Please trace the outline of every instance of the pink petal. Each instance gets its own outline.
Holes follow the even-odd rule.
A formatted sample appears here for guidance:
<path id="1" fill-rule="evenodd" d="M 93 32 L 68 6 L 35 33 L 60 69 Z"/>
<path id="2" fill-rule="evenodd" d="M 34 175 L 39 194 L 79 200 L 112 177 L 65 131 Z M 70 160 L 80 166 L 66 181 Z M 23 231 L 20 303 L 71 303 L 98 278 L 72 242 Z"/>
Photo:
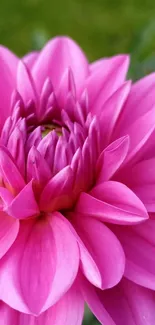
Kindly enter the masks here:
<path id="1" fill-rule="evenodd" d="M 13 125 L 11 116 L 9 116 L 6 120 L 3 126 L 3 128 L 1 134 L 1 144 L 6 145 L 7 145 L 10 134 L 11 134 L 12 128 Z"/>
<path id="2" fill-rule="evenodd" d="M 21 325 L 19 321 L 19 315 L 17 311 L 11 308 L 7 305 L 1 301 L 0 304 L 0 313 L 1 325 Z M 29 324 L 24 324 L 23 322 L 23 325 L 27 325 Z"/>
<path id="3" fill-rule="evenodd" d="M 82 296 L 77 285 L 73 285 L 69 291 L 59 300 L 59 302 L 45 312 L 39 316 L 40 320 L 40 323 L 33 324 L 36 325 L 43 325 L 41 324 L 50 325 L 72 325 L 81 325 L 82 323 L 84 312 L 84 301 Z"/>
<path id="4" fill-rule="evenodd" d="M 14 78 L 16 77 L 17 67 L 19 60 L 19 58 L 12 52 L 7 48 L 1 45 L 0 46 L 0 56 L 4 62 L 9 68 L 12 73 L 12 74 L 14 77 Z"/>
<path id="5" fill-rule="evenodd" d="M 67 154 L 68 144 L 64 141 L 63 137 L 60 136 L 55 147 L 55 150 L 54 157 L 52 157 L 53 163 L 52 170 L 54 175 L 58 173 L 60 171 L 64 169 L 67 165 Z"/>
<path id="6" fill-rule="evenodd" d="M 120 116 L 121 111 L 129 93 L 131 86 L 131 82 L 127 81 L 117 90 L 110 96 L 101 108 L 102 109 L 98 112 L 99 118 L 99 123 L 100 121 L 102 135 L 104 139 L 105 144 L 109 143 L 112 134 L 115 126 Z"/>
<path id="7" fill-rule="evenodd" d="M 19 230 L 19 224 L 18 220 L 15 220 L 8 215 L 4 212 L 0 211 L 0 258 L 5 254 L 12 245 L 16 238 Z"/>
<path id="8" fill-rule="evenodd" d="M 5 186 L 14 193 L 18 193 L 25 185 L 25 182 L 18 169 L 9 152 L 6 148 L 1 146 L 0 149 L 0 171 L 2 175 Z"/>
<path id="9" fill-rule="evenodd" d="M 2 302 L 0 304 L 0 313 L 1 325 L 81 325 L 83 317 L 84 311 L 84 301 L 77 287 L 78 286 L 73 286 L 60 300 L 59 302 L 37 317 L 29 315 L 23 314 L 11 308 L 7 305 Z"/>
<path id="10" fill-rule="evenodd" d="M 79 247 L 80 257 L 81 267 L 82 271 L 88 280 L 94 285 L 98 287 L 101 287 L 102 285 L 102 278 L 99 270 L 97 265 L 95 261 L 89 252 L 89 251 L 75 230 L 76 226 L 76 221 L 75 223 L 75 227 L 74 229 L 68 221 L 68 226 L 69 226 L 77 241 Z M 74 227 L 74 219 L 75 221 L 74 215 L 70 215 L 68 216 L 69 218 L 71 217 L 73 225 Z M 67 220 L 66 221 L 67 223 Z"/>
<path id="11" fill-rule="evenodd" d="M 39 145 L 42 140 L 41 127 L 42 126 L 39 126 L 35 128 L 34 131 L 33 130 L 27 138 L 26 145 L 26 150 L 24 150 L 28 153 L 30 151 L 31 147 L 35 146 L 36 148 Z"/>
<path id="12" fill-rule="evenodd" d="M 127 183 L 134 187 L 137 186 L 143 186 L 151 184 L 155 184 L 155 171 L 154 173 L 155 167 L 155 158 L 151 158 L 153 159 L 144 160 L 134 165 L 129 171 L 129 175 L 126 176 Z"/>
<path id="13" fill-rule="evenodd" d="M 37 149 L 41 154 L 47 162 L 51 169 L 52 171 L 53 167 L 53 158 L 55 155 L 55 150 L 58 139 L 58 137 L 55 131 L 51 131 L 53 132 L 50 132 L 43 138 L 42 139 L 39 143 L 37 147 Z"/>
<path id="14" fill-rule="evenodd" d="M 73 182 L 73 174 L 72 169 L 68 166 L 64 168 L 58 173 L 48 182 L 43 191 L 40 198 L 40 209 L 44 211 L 48 211 L 50 212 L 55 210 L 59 210 L 63 208 L 67 208 L 71 203 L 71 193 Z"/>
<path id="15" fill-rule="evenodd" d="M 142 222 L 148 218 L 148 215 L 146 209 L 143 204 L 135 194 L 127 187 L 123 184 L 118 182 L 110 181 L 109 182 L 105 182 L 93 188 L 90 194 L 82 193 L 77 204 L 76 211 L 84 215 L 88 215 L 93 216 L 100 219 L 105 222 L 108 222 L 118 224 L 131 224 L 138 223 Z"/>
<path id="16" fill-rule="evenodd" d="M 28 155 L 27 162 L 27 177 L 30 182 L 31 179 L 35 179 L 37 183 L 41 186 L 45 186 L 46 184 L 52 176 L 52 173 L 49 166 L 44 158 L 37 149 L 33 146 L 30 150 Z"/>
<path id="17" fill-rule="evenodd" d="M 82 85 L 83 85 L 84 81 L 88 74 L 88 63 L 86 58 L 84 54 L 77 44 L 69 38 L 65 37 L 57 37 L 48 42 L 47 44 L 40 53 L 39 57 L 33 67 L 33 75 L 36 85 L 37 83 L 37 88 L 38 92 L 40 92 L 45 81 L 48 76 L 50 78 L 55 88 L 58 88 L 60 81 L 65 70 L 70 67 L 73 73 L 74 78 L 77 90 L 81 89 Z"/>
<path id="18" fill-rule="evenodd" d="M 9 205 L 10 205 L 14 198 L 14 197 L 13 193 L 9 191 L 9 190 L 4 187 L 1 187 L 0 185 L 0 196 L 1 202 L 0 204 L 2 209 L 5 210 L 5 208 Z"/>
<path id="19" fill-rule="evenodd" d="M 19 127 L 16 127 L 11 134 L 11 135 L 8 142 L 7 147 L 12 156 L 16 162 L 17 165 L 20 171 L 24 178 L 25 176 L 25 154 L 24 147 L 25 143 L 24 138 L 21 131 L 20 131 Z"/>
<path id="20" fill-rule="evenodd" d="M 155 174 L 154 170 L 155 164 L 155 160 L 153 157 L 152 159 L 141 161 L 142 162 L 136 164 L 133 168 L 128 171 L 125 181 L 136 194 L 142 201 L 146 207 L 148 212 L 154 212 L 155 210 Z"/>
<path id="21" fill-rule="evenodd" d="M 89 282 L 84 279 L 83 280 L 81 286 L 81 291 L 82 289 L 83 296 L 86 302 L 93 313 L 98 319 L 100 323 L 100 324 L 107 325 L 116 325 L 115 323 L 104 307 L 103 303 L 102 303 L 97 294 L 96 290 Z M 110 290 L 106 290 L 106 292 L 108 291 Z M 113 300 L 113 304 L 114 306 L 114 302 Z"/>
<path id="22" fill-rule="evenodd" d="M 124 107 L 119 123 L 119 128 L 124 130 L 125 131 L 127 127 L 133 123 L 140 117 L 145 114 L 153 107 L 155 100 L 154 91 L 155 93 L 155 73 L 153 73 L 137 81 L 136 83 L 132 85 L 130 93 L 127 101 Z"/>
<path id="23" fill-rule="evenodd" d="M 31 217 L 37 216 L 40 212 L 36 201 L 35 198 L 33 190 L 33 183 L 31 180 L 21 191 L 13 200 L 5 209 L 5 210 L 8 214 L 16 219 L 25 219 Z"/>
<path id="24" fill-rule="evenodd" d="M 21 259 L 23 255 L 24 250 L 26 246 L 29 235 L 32 230 L 34 223 L 34 219 L 28 221 L 25 223 L 20 223 L 20 227 L 18 235 L 15 241 L 10 249 L 0 261 L 0 299 L 7 303 L 11 307 L 25 313 L 31 313 L 23 298 L 23 295 L 21 290 L 20 279 Z"/>
<path id="25" fill-rule="evenodd" d="M 155 290 L 155 258 L 154 260 L 155 252 L 155 241 L 154 237 L 155 229 L 155 220 L 148 220 L 146 223 L 132 227 L 122 227 L 121 229 L 117 226 L 112 227 L 112 229 L 116 234 L 120 241 L 123 247 L 126 257 L 126 261 L 125 276 L 129 279 L 141 285 L 151 289 Z"/>
<path id="26" fill-rule="evenodd" d="M 32 52 L 26 55 L 22 58 L 23 61 L 26 65 L 30 71 L 31 71 L 31 70 L 39 55 L 39 52 L 35 51 Z"/>
<path id="27" fill-rule="evenodd" d="M 100 64 L 100 69 L 96 69 L 94 73 L 90 75 L 91 76 L 87 79 L 86 86 L 86 87 L 88 91 L 90 106 L 94 114 L 101 110 L 101 108 L 106 101 L 112 94 L 115 91 L 120 87 L 125 80 L 127 71 L 128 70 L 129 60 L 128 56 L 124 55 L 120 55 L 111 58 L 107 60 L 103 60 L 101 66 Z"/>
<path id="28" fill-rule="evenodd" d="M 97 290 L 98 299 L 104 306 L 116 324 L 123 325 L 125 324 L 130 325 L 154 325 L 155 315 L 155 295 L 153 291 L 146 289 L 131 282 L 127 280 L 123 279 L 118 286 L 115 287 L 110 290 L 106 291 Z"/>
<path id="29" fill-rule="evenodd" d="M 0 87 L 1 91 L 0 102 L 0 108 L 1 116 L 0 125 L 0 129 L 1 129 L 6 119 L 10 114 L 11 106 L 11 96 L 13 91 L 16 86 L 16 73 L 18 61 L 18 58 L 6 48 L 2 46 L 0 46 L 0 72 L 1 70 L 0 79 Z"/>
<path id="30" fill-rule="evenodd" d="M 123 131 L 119 133 L 116 132 L 114 135 L 114 138 L 128 134 L 130 138 L 130 145 L 128 154 L 126 159 L 125 162 L 126 163 L 132 159 L 136 159 L 136 158 L 142 151 L 147 142 L 150 138 L 155 129 L 155 107 L 151 109 L 137 120 L 130 126 Z"/>
<path id="31" fill-rule="evenodd" d="M 42 311 L 46 310 L 48 308 L 53 304 L 57 302 L 60 298 L 71 286 L 74 281 L 78 271 L 79 265 L 79 251 L 75 236 L 72 231 L 68 225 L 68 223 L 64 217 L 59 213 L 52 214 L 50 223 L 52 228 L 55 242 L 57 256 L 56 254 L 56 271 L 52 286 L 52 290 L 51 291 L 44 307 Z"/>
<path id="32" fill-rule="evenodd" d="M 53 237 L 53 233 L 49 223 L 43 219 L 35 223 L 30 233 L 25 247 L 23 253 L 21 261 L 20 274 L 21 288 L 23 295 L 25 301 L 29 308 L 33 313 L 38 314 L 41 310 L 45 303 L 50 293 L 51 288 L 55 272 L 56 272 L 56 251 L 55 242 Z"/>
<path id="33" fill-rule="evenodd" d="M 79 252 L 76 240 L 65 220 L 60 214 L 56 213 L 45 219 L 32 219 L 26 222 L 22 222 L 18 236 L 15 242 L 7 253 L 0 262 L 0 298 L 10 306 L 22 312 L 36 314 L 44 311 L 57 302 L 66 291 L 70 288 L 76 277 L 79 265 Z"/>
<path id="34" fill-rule="evenodd" d="M 132 189 L 135 193 L 141 200 L 144 204 L 148 212 L 155 212 L 155 184 L 148 184 L 146 185 L 133 187 Z"/>
<path id="35" fill-rule="evenodd" d="M 57 94 L 58 102 L 60 106 L 60 107 L 64 108 L 65 105 L 67 100 L 67 96 L 69 93 L 73 96 L 73 100 L 76 96 L 76 89 L 75 85 L 74 78 L 72 71 L 70 68 L 67 68 L 67 69 L 62 76 L 58 90 Z"/>
<path id="36" fill-rule="evenodd" d="M 89 252 L 89 251 L 83 243 L 82 240 L 78 240 L 79 247 L 80 253 L 81 267 L 84 274 L 89 281 L 94 285 L 100 288 L 102 287 L 102 277 L 98 267 L 95 261 Z"/>
<path id="37" fill-rule="evenodd" d="M 19 61 L 17 75 L 17 89 L 22 97 L 24 101 L 25 104 L 28 104 L 29 101 L 32 100 L 35 102 L 37 101 L 37 96 L 35 88 L 34 82 L 30 73 L 28 69 L 24 63 L 25 62 Z"/>
<path id="38" fill-rule="evenodd" d="M 123 162 L 127 154 L 129 147 L 129 138 L 130 137 L 126 136 L 115 141 L 108 146 L 101 154 L 98 160 L 97 165 L 97 184 L 109 180 L 119 168 Z"/>
<path id="39" fill-rule="evenodd" d="M 122 277 L 124 272 L 125 262 L 124 253 L 119 241 L 109 229 L 104 224 L 97 220 L 93 218 L 77 214 L 74 218 L 73 223 L 76 230 L 89 252 L 96 264 L 100 272 L 102 279 L 102 288 L 110 288 L 118 283 Z"/>
<path id="40" fill-rule="evenodd" d="M 39 107 L 37 107 L 37 113 L 39 120 L 40 121 L 44 121 L 45 118 L 46 120 L 47 108 L 49 107 L 47 107 L 49 99 L 49 98 L 53 98 L 54 101 L 55 97 L 55 96 L 53 92 L 53 86 L 51 80 L 48 78 L 47 78 L 44 83 L 40 96 L 40 100 Z M 55 105 L 51 103 L 50 107 L 50 111 L 51 111 L 51 107 L 55 106 Z"/>
<path id="41" fill-rule="evenodd" d="M 89 65 L 91 74 L 94 73 L 96 69 L 101 68 L 103 63 L 106 64 L 104 63 L 109 63 L 108 60 L 109 62 L 109 58 L 103 58 L 105 59 L 100 59 L 93 62 Z"/>

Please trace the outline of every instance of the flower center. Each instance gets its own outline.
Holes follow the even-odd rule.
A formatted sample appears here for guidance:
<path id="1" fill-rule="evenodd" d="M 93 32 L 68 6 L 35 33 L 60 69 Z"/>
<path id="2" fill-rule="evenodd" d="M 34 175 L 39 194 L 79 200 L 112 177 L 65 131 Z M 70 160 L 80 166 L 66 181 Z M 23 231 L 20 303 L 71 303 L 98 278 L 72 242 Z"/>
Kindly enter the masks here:
<path id="1" fill-rule="evenodd" d="M 60 125 L 52 123 L 53 124 L 46 124 L 42 125 L 42 132 L 41 130 L 42 138 L 43 138 L 52 131 L 55 130 L 56 133 L 59 137 L 62 136 L 62 127 Z"/>

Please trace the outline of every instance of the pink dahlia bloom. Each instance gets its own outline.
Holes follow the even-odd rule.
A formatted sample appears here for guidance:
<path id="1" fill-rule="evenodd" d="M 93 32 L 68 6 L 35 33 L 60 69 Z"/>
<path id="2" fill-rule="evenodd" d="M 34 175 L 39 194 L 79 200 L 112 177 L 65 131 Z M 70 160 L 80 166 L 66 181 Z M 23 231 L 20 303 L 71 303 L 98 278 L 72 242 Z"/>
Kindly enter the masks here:
<path id="1" fill-rule="evenodd" d="M 155 79 L 154 73 L 133 85 L 129 81 L 125 81 L 130 59 L 125 55 L 120 55 L 90 64 L 77 44 L 68 38 L 59 37 L 50 41 L 40 53 L 31 53 L 21 60 L 4 47 L 0 47 L 0 90 L 1 127 L 0 148 L 0 298 L 0 315 L 1 325 L 82 325 L 85 300 L 103 325 L 135 325 L 154 325 L 155 312 L 154 303 L 155 275 L 154 220 L 155 204 L 153 188 L 155 179 L 153 151 L 154 147 L 155 119 L 154 97 Z"/>

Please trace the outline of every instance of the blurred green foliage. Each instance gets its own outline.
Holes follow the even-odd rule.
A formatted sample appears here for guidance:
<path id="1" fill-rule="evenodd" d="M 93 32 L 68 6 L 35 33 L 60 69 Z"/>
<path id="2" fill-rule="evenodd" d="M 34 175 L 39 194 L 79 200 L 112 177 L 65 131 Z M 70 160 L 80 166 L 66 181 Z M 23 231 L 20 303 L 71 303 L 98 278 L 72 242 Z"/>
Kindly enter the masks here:
<path id="1" fill-rule="evenodd" d="M 55 1 L 49 0 L 1 0 L 0 13 L 0 42 L 10 48 L 20 56 L 33 49 L 40 49 L 47 40 L 56 35 L 68 35 L 75 39 L 82 47 L 91 61 L 104 56 L 110 56 L 119 53 L 130 53 L 132 58 L 132 62 L 129 76 L 136 79 L 154 70 L 155 70 L 155 2 L 152 0 L 121 0 L 117 1 L 113 0 L 59 0 Z M 98 323 L 86 308 L 86 315 L 84 325 L 97 325 Z"/>
<path id="2" fill-rule="evenodd" d="M 0 40 L 4 45 L 8 46 L 19 55 L 22 55 L 34 48 L 40 48 L 48 39 L 57 34 L 67 34 L 74 38 L 83 48 L 91 61 L 103 56 L 107 56 L 122 52 L 132 53 L 132 67 L 130 73 L 131 76 L 137 78 L 150 71 L 155 70 L 155 61 L 154 57 L 155 47 L 155 2 L 152 0 L 121 0 L 117 1 L 113 0 L 59 0 L 55 1 L 49 0 L 1 0 L 0 15 Z"/>

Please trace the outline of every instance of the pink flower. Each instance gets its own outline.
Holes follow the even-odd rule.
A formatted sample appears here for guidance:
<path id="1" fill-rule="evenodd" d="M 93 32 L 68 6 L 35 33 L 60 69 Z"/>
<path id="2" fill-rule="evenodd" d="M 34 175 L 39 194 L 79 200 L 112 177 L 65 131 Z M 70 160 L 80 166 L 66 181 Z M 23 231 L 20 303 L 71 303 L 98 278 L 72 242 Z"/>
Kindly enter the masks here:
<path id="1" fill-rule="evenodd" d="M 129 60 L 126 55 L 120 55 L 89 64 L 83 52 L 71 39 L 60 37 L 50 41 L 40 53 L 31 53 L 21 60 L 4 47 L 0 48 L 1 121 L 0 158 L 0 258 L 0 298 L 3 302 L 0 306 L 0 317 L 6 325 L 81 325 L 85 300 L 103 325 L 122 325 L 131 315 L 127 302 L 124 307 L 124 293 L 129 295 L 138 325 L 145 324 L 139 319 L 138 298 L 132 299 L 132 293 L 136 292 L 143 302 L 145 318 L 147 310 L 151 320 L 149 325 L 153 325 L 153 294 L 151 290 L 155 288 L 154 229 L 154 220 L 148 220 L 148 212 L 155 213 L 154 194 L 152 190 L 154 183 L 154 154 L 155 112 L 153 96 L 155 81 L 155 76 L 151 75 L 132 85 L 130 81 L 125 81 Z M 115 299 L 120 299 L 120 306 L 110 306 Z M 119 311 L 122 305 L 122 320 L 118 320 Z M 130 321 L 129 325 L 135 324 Z"/>

